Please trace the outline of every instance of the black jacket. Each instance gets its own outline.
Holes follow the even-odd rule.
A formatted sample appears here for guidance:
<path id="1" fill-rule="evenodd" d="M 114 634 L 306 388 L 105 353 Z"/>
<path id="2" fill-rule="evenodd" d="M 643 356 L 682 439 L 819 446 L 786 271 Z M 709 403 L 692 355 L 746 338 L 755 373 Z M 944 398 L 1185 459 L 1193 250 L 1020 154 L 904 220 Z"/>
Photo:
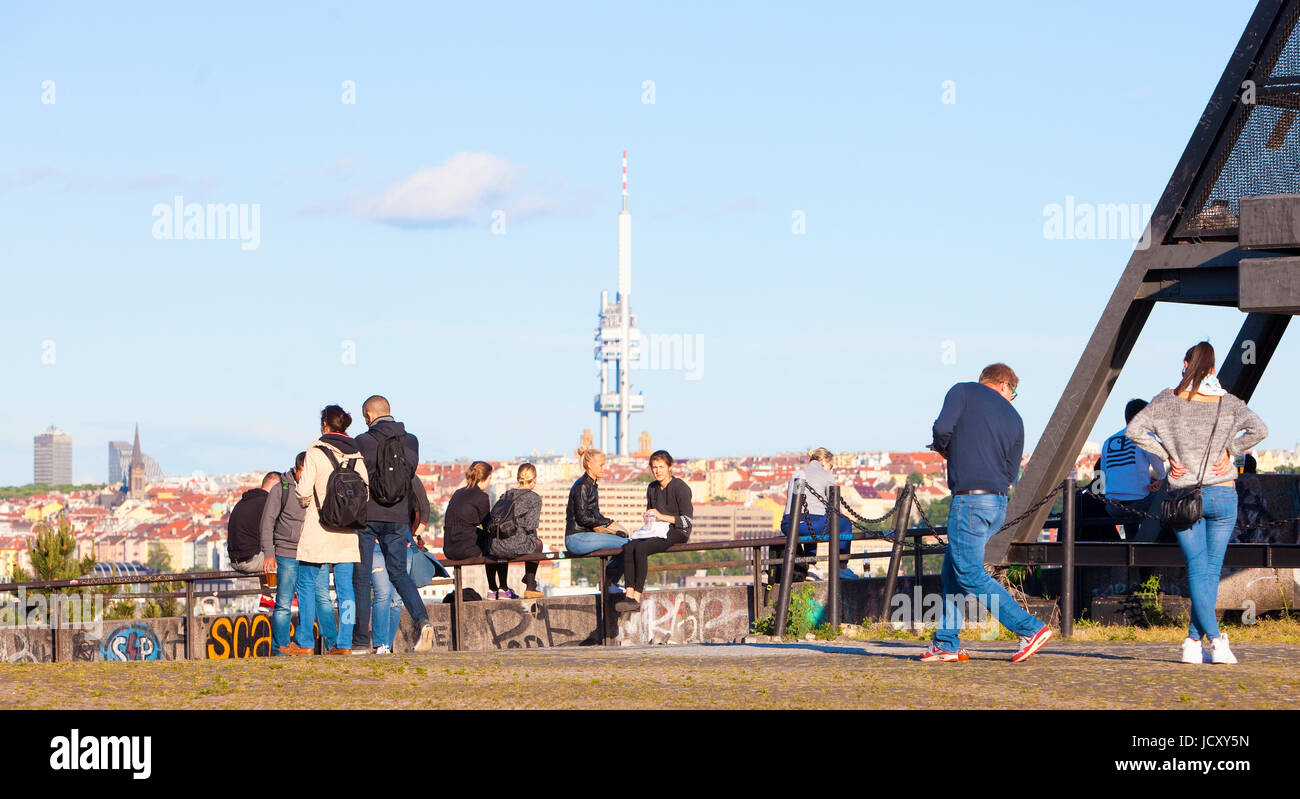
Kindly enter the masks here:
<path id="1" fill-rule="evenodd" d="M 612 519 L 601 514 L 599 510 L 598 484 L 586 473 L 573 484 L 570 491 L 566 508 L 566 520 L 565 535 L 568 536 L 578 532 L 589 532 L 598 526 L 606 526 L 612 523 Z"/>
<path id="2" fill-rule="evenodd" d="M 405 434 L 404 446 L 406 462 L 411 471 L 410 477 L 414 477 L 419 455 L 418 441 L 415 435 L 406 432 L 403 424 L 395 421 L 390 417 L 380 417 L 367 431 L 356 436 L 355 441 L 361 451 L 367 470 L 373 482 L 378 472 L 377 455 L 379 440 L 371 431 L 377 430 L 387 436 L 396 436 Z M 389 506 L 381 505 L 374 500 L 373 489 L 367 503 L 367 522 L 389 522 L 406 525 L 411 521 L 410 493 L 397 504 Z"/>
<path id="3" fill-rule="evenodd" d="M 480 533 L 490 519 L 490 505 L 488 495 L 481 488 L 465 486 L 453 493 L 444 518 L 444 553 L 448 559 L 459 560 L 478 557 L 484 554 L 479 543 Z"/>
<path id="4" fill-rule="evenodd" d="M 228 553 L 232 563 L 246 561 L 261 553 L 260 523 L 269 493 L 259 487 L 245 491 L 231 512 L 228 523 Z"/>

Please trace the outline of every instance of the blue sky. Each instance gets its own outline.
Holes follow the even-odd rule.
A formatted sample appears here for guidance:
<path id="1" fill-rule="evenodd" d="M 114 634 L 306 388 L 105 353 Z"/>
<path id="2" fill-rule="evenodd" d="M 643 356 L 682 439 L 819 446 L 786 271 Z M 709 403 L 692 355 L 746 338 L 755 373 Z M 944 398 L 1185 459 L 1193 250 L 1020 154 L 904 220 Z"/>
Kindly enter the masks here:
<path id="1" fill-rule="evenodd" d="M 139 419 L 145 448 L 172 475 L 279 467 L 316 434 L 318 408 L 335 401 L 355 412 L 367 394 L 385 393 L 432 458 L 496 457 L 573 448 L 583 428 L 597 429 L 592 338 L 600 290 L 614 288 L 620 151 L 628 150 L 634 305 L 643 332 L 701 337 L 700 380 L 676 369 L 634 373 L 648 410 L 633 421 L 676 455 L 703 456 L 799 449 L 914 449 L 925 445 L 945 389 L 999 359 L 1018 369 L 1028 442 L 1036 441 L 1128 257 L 1132 241 L 1045 240 L 1043 208 L 1057 202 L 1155 204 L 1254 6 L 1245 2 L 1006 4 L 665 5 L 653 8 L 569 4 L 557 11 L 531 5 L 281 8 L 262 4 L 182 5 L 9 4 L 0 9 L 0 260 L 6 297 L 0 363 L 8 382 L 0 424 L 0 485 L 31 481 L 31 436 L 54 423 L 75 438 L 75 478 L 104 479 L 107 440 L 128 438 Z M 1119 428 L 1125 399 L 1151 395 L 1177 379 L 1181 352 L 1201 337 L 1229 347 L 1242 317 L 1232 310 L 1158 307 L 1103 413 L 1094 439 Z M 183 201 L 259 207 L 259 246 L 244 250 L 238 240 L 157 240 L 153 206 Z M 1272 429 L 1265 446 L 1294 446 L 1300 433 L 1286 413 L 1298 345 L 1286 340 L 1252 403 Z M 493 234 L 492 213 L 504 211 L 505 233 Z M 944 81 L 954 82 L 956 103 L 943 103 Z"/>

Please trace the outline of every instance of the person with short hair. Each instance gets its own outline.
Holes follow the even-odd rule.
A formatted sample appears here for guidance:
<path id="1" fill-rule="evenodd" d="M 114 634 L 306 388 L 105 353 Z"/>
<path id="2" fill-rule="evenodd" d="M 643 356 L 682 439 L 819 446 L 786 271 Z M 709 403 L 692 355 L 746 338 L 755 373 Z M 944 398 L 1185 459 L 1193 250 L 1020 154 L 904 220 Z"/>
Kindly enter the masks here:
<path id="1" fill-rule="evenodd" d="M 984 368 L 977 383 L 959 383 L 949 390 L 933 427 L 933 442 L 929 446 L 947 461 L 948 484 L 952 494 L 948 523 L 948 541 L 940 577 L 944 596 L 942 619 L 934 634 L 931 646 L 918 658 L 923 662 L 952 662 L 969 660 L 969 653 L 959 646 L 963 615 L 961 597 L 973 595 L 1008 629 L 1019 637 L 1020 648 L 1010 660 L 1022 663 L 1038 651 L 1052 635 L 1050 627 L 1026 612 L 984 568 L 986 542 L 998 533 L 1005 519 L 1009 486 L 1017 481 L 1024 442 L 1023 422 L 1010 403 L 1017 397 L 1019 378 L 1007 364 L 997 363 Z"/>
<path id="2" fill-rule="evenodd" d="M 294 642 L 289 637 L 293 597 L 297 595 L 300 606 L 315 601 L 318 613 L 334 612 L 327 596 L 317 597 L 313 582 L 299 580 L 297 549 L 305 516 L 305 508 L 298 501 L 291 501 L 307 455 L 305 451 L 296 456 L 294 467 L 284 472 L 279 480 L 270 488 L 260 523 L 261 544 L 263 552 L 273 552 L 275 559 L 274 570 L 278 579 L 272 617 L 272 653 L 276 655 L 310 655 L 314 650 L 314 632 L 310 626 L 298 625 Z"/>
<path id="3" fill-rule="evenodd" d="M 245 491 L 232 510 L 228 522 L 227 548 L 232 570 L 246 574 L 255 575 L 267 575 L 275 570 L 275 557 L 270 551 L 263 551 L 260 530 L 260 521 L 266 505 L 269 489 L 278 483 L 281 477 L 279 472 L 269 472 L 264 475 L 259 486 Z"/>
<path id="4" fill-rule="evenodd" d="M 319 518 L 319 498 L 327 493 L 329 480 L 333 470 L 330 455 L 343 466 L 349 463 L 368 486 L 369 476 L 360 449 L 346 432 L 353 418 L 338 405 L 328 405 L 321 411 L 321 436 L 308 447 L 300 482 L 296 488 L 296 495 L 306 511 L 297 549 L 300 579 L 313 582 L 316 598 L 330 596 L 330 566 L 334 567 L 334 588 L 338 598 L 339 616 L 337 623 L 332 612 L 316 614 L 313 602 L 299 602 L 299 623 L 311 628 L 313 622 L 318 624 L 327 655 L 347 655 L 352 653 L 351 641 L 356 615 L 356 604 L 353 592 L 352 571 L 360 556 L 356 529 L 326 527 Z"/>
<path id="5" fill-rule="evenodd" d="M 1155 542 L 1161 525 L 1156 521 L 1146 517 L 1131 519 L 1124 509 L 1149 514 L 1166 476 L 1162 459 L 1136 446 L 1126 435 L 1127 424 L 1149 403 L 1140 399 L 1132 399 L 1125 406 L 1126 427 L 1106 439 L 1103 445 L 1098 466 L 1103 475 L 1103 495 L 1108 499 L 1120 503 L 1123 509 L 1106 502 L 1107 513 L 1114 518 L 1124 519 L 1125 538 L 1132 541 Z"/>
<path id="6" fill-rule="evenodd" d="M 1130 422 L 1125 433 L 1135 445 L 1157 456 L 1169 459 L 1168 482 L 1170 492 L 1201 485 L 1202 515 L 1191 527 L 1174 531 L 1187 562 L 1189 591 L 1192 603 L 1188 634 L 1182 644 L 1182 663 L 1206 662 L 1205 641 L 1211 642 L 1210 663 L 1233 664 L 1238 661 L 1231 651 L 1226 633 L 1219 633 L 1216 605 L 1223 561 L 1237 516 L 1237 494 L 1232 460 L 1261 442 L 1267 435 L 1267 426 L 1243 401 L 1224 390 L 1215 375 L 1215 353 L 1209 342 L 1203 341 L 1186 350 L 1181 378 L 1174 389 L 1163 391 Z"/>
<path id="7" fill-rule="evenodd" d="M 565 549 L 569 554 L 581 556 L 602 549 L 623 548 L 628 542 L 628 533 L 621 524 L 601 514 L 599 507 L 598 481 L 603 475 L 606 464 L 606 455 L 600 450 L 588 449 L 581 452 L 581 463 L 585 473 L 571 486 L 566 507 Z M 616 583 L 622 578 L 624 558 L 622 553 L 610 559 L 606 569 L 606 582 L 610 594 L 623 593 Z"/>
<path id="8" fill-rule="evenodd" d="M 432 648 L 433 630 L 418 590 L 406 569 L 408 540 L 410 536 L 411 502 L 410 489 L 392 504 L 381 503 L 375 492 L 376 481 L 372 486 L 367 503 L 367 526 L 358 532 L 360 553 L 359 565 L 354 573 L 352 590 L 359 599 L 355 645 L 366 654 L 372 652 L 371 615 L 372 566 L 376 542 L 382 552 L 387 575 L 411 615 L 419 636 L 414 652 L 425 652 Z M 368 429 L 357 436 L 356 443 L 372 475 L 381 475 L 380 469 L 394 469 L 393 465 L 377 463 L 382 441 L 395 438 L 400 441 L 400 451 L 407 473 L 397 476 L 397 483 L 408 485 L 415 476 L 419 456 L 418 439 L 393 418 L 389 401 L 381 395 L 372 395 L 363 402 L 362 413 Z"/>
<path id="9" fill-rule="evenodd" d="M 649 463 L 654 479 L 648 484 L 645 517 L 647 524 L 652 526 L 656 522 L 666 525 L 666 529 L 651 529 L 654 535 L 633 538 L 624 546 L 624 558 L 626 566 L 626 595 L 613 605 L 618 612 L 638 611 L 647 576 L 648 559 L 650 555 L 664 552 L 673 544 L 686 543 L 690 538 L 693 514 L 692 493 L 685 481 L 673 475 L 671 470 L 674 460 L 666 450 L 658 450 L 650 456 Z"/>

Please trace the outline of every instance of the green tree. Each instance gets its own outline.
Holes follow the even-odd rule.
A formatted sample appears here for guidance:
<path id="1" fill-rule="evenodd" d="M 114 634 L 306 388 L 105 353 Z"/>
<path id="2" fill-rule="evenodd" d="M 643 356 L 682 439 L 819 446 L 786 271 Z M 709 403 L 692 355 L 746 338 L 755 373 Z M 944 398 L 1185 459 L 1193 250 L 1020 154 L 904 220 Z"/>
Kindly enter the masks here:
<path id="1" fill-rule="evenodd" d="M 906 477 L 906 482 L 913 485 L 920 485 L 924 483 L 924 476 L 919 472 L 912 472 Z"/>
<path id="2" fill-rule="evenodd" d="M 171 573 L 173 569 L 168 551 L 161 543 L 155 542 L 151 542 L 148 547 L 147 566 L 150 569 L 162 573 Z"/>
<path id="3" fill-rule="evenodd" d="M 94 569 L 96 562 L 94 556 L 88 555 L 80 559 L 75 558 L 76 544 L 71 524 L 65 516 L 60 515 L 56 524 L 47 519 L 37 522 L 33 527 L 33 537 L 27 548 L 36 580 L 63 580 L 81 577 Z"/>

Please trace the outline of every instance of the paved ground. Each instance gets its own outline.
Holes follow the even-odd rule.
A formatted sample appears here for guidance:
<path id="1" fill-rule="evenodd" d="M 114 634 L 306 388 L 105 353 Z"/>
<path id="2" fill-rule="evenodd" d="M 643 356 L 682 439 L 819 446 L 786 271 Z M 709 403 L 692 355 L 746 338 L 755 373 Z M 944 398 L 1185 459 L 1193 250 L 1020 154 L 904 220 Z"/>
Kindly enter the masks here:
<path id="1" fill-rule="evenodd" d="M 967 663 L 921 664 L 910 659 L 923 648 L 912 641 L 877 641 L 845 643 L 744 644 L 600 648 L 593 647 L 377 657 L 321 657 L 234 661 L 50 664 L 0 664 L 0 708 L 754 708 L 1300 708 L 1300 644 L 1233 643 L 1239 666 L 1192 666 L 1179 663 L 1177 643 L 1051 643 L 1024 665 L 1009 663 L 1013 642 L 971 642 L 972 659 Z"/>

